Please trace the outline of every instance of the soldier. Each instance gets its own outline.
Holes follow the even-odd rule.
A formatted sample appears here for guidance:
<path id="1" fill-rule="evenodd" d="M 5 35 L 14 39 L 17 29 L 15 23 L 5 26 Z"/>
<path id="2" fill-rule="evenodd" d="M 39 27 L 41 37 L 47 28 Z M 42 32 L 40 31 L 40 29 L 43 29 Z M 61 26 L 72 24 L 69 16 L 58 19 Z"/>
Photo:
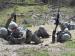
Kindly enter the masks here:
<path id="1" fill-rule="evenodd" d="M 11 22 L 9 25 L 9 28 L 12 30 L 10 30 L 12 33 L 12 35 L 10 35 L 10 41 L 15 44 L 19 44 L 23 43 L 30 44 L 31 42 L 32 41 L 36 43 L 37 44 L 41 43 L 41 42 L 40 38 L 36 37 L 38 36 L 34 34 L 33 35 L 31 31 L 27 29 L 28 30 L 23 30 L 23 28 L 21 32 L 20 30 L 22 29 L 18 29 L 17 25 L 15 23 L 14 26 Z M 11 26 L 12 26 L 12 27 L 11 28 Z M 14 28 L 13 29 L 13 27 L 14 27 Z M 22 33 L 22 34 L 21 35 L 21 33 Z"/>
<path id="2" fill-rule="evenodd" d="M 8 27 L 12 19 L 14 19 L 15 23 L 16 21 L 16 15 L 15 17 L 14 13 L 12 13 L 11 16 L 6 23 L 5 27 L 0 28 L 0 36 L 6 40 L 8 40 L 8 37 L 5 36 L 8 36 L 10 33 L 8 29 Z"/>
<path id="3" fill-rule="evenodd" d="M 50 36 L 44 28 L 45 27 L 39 27 L 39 29 L 38 30 L 34 32 L 38 37 L 46 38 L 50 38 L 48 37 Z"/>
<path id="4" fill-rule="evenodd" d="M 57 42 L 61 42 L 62 43 L 71 39 L 71 35 L 69 31 L 68 33 L 68 28 L 65 28 L 65 29 L 58 32 L 57 33 Z"/>
<path id="5" fill-rule="evenodd" d="M 34 33 L 32 36 L 32 41 L 36 44 L 42 43 L 42 42 L 38 36 Z"/>
<path id="6" fill-rule="evenodd" d="M 26 30 L 25 32 L 24 30 L 24 33 L 20 32 L 20 30 L 17 24 L 16 23 L 16 14 L 14 13 L 12 13 L 11 16 L 7 21 L 5 27 L 6 28 L 8 33 L 7 36 L 6 38 L 5 36 L 5 40 L 6 40 L 12 43 L 17 44 L 25 42 L 25 38 L 26 40 L 25 35 Z M 23 36 L 23 34 L 24 34 L 24 35 Z"/>
<path id="7" fill-rule="evenodd" d="M 31 31 L 27 29 L 26 34 L 26 38 L 25 42 L 26 44 L 30 44 L 32 39 L 32 32 Z"/>
<path id="8" fill-rule="evenodd" d="M 15 22 L 11 21 L 8 27 L 9 34 L 8 37 L 9 42 L 16 44 L 20 44 L 24 42 L 26 38 L 25 35 L 23 38 L 22 35 L 23 37 L 23 32 L 21 32 L 18 26 Z M 24 30 L 24 32 L 25 32 L 25 31 Z"/>
<path id="9" fill-rule="evenodd" d="M 41 43 L 41 42 L 40 38 L 34 33 L 33 35 L 31 31 L 27 29 L 23 29 L 22 27 L 18 27 L 18 25 L 16 23 L 16 14 L 14 13 L 12 13 L 11 16 L 7 21 L 5 28 L 1 28 L 0 31 L 0 37 L 2 34 L 2 37 L 10 43 L 12 44 L 16 44 L 27 43 L 27 44 L 31 43 L 31 41 L 35 42 L 37 44 Z M 5 33 L 5 34 L 4 35 L 4 33 Z M 6 38 L 6 36 L 7 36 L 7 37 Z"/>

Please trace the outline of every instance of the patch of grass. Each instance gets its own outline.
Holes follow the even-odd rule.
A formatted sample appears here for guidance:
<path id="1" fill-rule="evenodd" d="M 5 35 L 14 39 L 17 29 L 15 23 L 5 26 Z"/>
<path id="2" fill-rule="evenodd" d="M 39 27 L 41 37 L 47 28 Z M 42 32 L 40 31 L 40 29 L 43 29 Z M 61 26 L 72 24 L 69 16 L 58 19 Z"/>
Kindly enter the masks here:
<path id="1" fill-rule="evenodd" d="M 28 24 L 27 27 L 32 27 L 32 25 L 30 24 Z"/>
<path id="2" fill-rule="evenodd" d="M 32 16 L 32 13 L 36 13 L 35 12 L 40 14 L 41 13 L 45 12 L 46 10 L 47 12 L 47 7 L 48 9 L 47 5 L 41 6 L 36 5 L 38 6 L 20 6 L 16 5 L 11 8 L 7 8 L 3 10 L 0 11 L 0 25 L 5 24 L 7 20 L 10 16 L 7 14 L 11 14 L 14 10 L 15 7 L 17 9 L 15 9 L 17 14 L 20 14 L 21 13 L 25 15 L 24 17 L 18 17 L 17 15 L 17 22 L 18 20 L 20 24 L 22 18 L 22 20 L 25 19 L 30 18 L 31 20 Z M 42 8 L 41 9 L 41 7 L 42 7 Z M 5 21 L 5 22 L 4 23 L 4 21 Z"/>
<path id="3" fill-rule="evenodd" d="M 75 48 L 75 30 L 71 30 L 70 32 L 72 37 L 71 40 L 72 41 L 68 41 L 64 43 L 64 46 L 67 48 Z"/>
<path id="4" fill-rule="evenodd" d="M 60 56 L 75 56 L 75 51 L 70 51 L 69 52 L 65 52 Z"/>
<path id="5" fill-rule="evenodd" d="M 45 48 L 45 50 L 40 50 L 32 48 L 34 49 L 30 48 L 26 49 L 28 48 L 22 48 L 18 50 L 15 51 L 17 52 L 19 56 L 49 56 L 48 52 Z"/>
<path id="6" fill-rule="evenodd" d="M 32 4 L 36 1 L 34 0 L 25 0 L 26 3 L 32 3 Z"/>
<path id="7" fill-rule="evenodd" d="M 73 41 L 68 41 L 64 44 L 66 48 L 75 48 L 75 40 L 71 40 Z"/>

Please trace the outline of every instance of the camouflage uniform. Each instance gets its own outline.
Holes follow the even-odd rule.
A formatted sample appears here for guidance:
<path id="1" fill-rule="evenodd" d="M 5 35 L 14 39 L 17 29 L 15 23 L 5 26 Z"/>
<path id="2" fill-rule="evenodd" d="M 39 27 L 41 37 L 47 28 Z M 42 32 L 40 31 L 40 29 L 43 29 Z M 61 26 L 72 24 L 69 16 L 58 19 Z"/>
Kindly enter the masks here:
<path id="1" fill-rule="evenodd" d="M 67 41 L 71 39 L 71 35 L 70 32 L 66 31 L 59 31 L 57 34 L 57 42 L 62 42 L 60 43 Z"/>

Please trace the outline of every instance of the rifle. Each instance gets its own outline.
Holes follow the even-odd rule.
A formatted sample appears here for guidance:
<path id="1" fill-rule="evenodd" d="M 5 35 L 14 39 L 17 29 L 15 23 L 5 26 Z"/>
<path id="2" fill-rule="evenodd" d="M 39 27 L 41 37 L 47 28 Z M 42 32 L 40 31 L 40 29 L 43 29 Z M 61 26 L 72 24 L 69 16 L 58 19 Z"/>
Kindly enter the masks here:
<path id="1" fill-rule="evenodd" d="M 14 13 L 12 13 L 11 16 L 7 21 L 5 27 L 6 29 L 7 27 L 7 30 L 9 25 L 12 20 L 12 18 L 15 23 L 16 21 L 16 14 Z"/>
<path id="2" fill-rule="evenodd" d="M 55 22 L 55 26 L 56 24 L 55 28 L 52 33 L 52 43 L 55 43 L 55 36 L 57 28 L 59 24 L 59 15 L 60 17 L 59 13 L 59 9 L 57 15 Z"/>

